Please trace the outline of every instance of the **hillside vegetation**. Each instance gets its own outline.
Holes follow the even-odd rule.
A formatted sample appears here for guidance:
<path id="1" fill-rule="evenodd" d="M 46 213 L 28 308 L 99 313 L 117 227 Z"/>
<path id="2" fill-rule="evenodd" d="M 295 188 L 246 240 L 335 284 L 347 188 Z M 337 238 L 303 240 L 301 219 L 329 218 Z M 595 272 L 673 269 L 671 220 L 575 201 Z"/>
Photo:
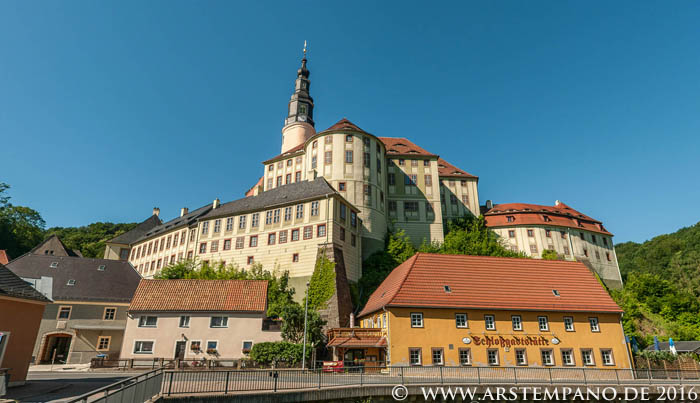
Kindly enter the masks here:
<path id="1" fill-rule="evenodd" d="M 621 272 L 625 285 L 623 290 L 610 293 L 625 310 L 623 322 L 627 334 L 636 337 L 642 346 L 650 344 L 655 334 L 662 339 L 672 337 L 677 340 L 700 340 L 700 223 L 671 234 L 661 235 L 643 243 L 626 242 L 615 246 Z"/>

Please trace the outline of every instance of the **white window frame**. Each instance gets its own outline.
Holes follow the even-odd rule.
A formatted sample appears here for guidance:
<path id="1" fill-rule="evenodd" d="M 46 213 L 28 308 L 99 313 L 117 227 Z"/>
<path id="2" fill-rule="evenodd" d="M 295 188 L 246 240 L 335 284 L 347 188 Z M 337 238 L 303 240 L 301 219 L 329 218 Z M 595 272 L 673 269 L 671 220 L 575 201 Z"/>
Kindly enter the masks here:
<path id="1" fill-rule="evenodd" d="M 572 316 L 564 316 L 563 320 L 565 329 L 565 331 L 570 332 L 574 332 L 575 330 L 574 320 Z"/>
<path id="2" fill-rule="evenodd" d="M 190 315 L 181 315 L 179 318 L 178 328 L 188 328 L 190 327 L 190 323 L 191 317 Z M 183 318 L 184 320 L 184 325 L 183 322 Z"/>
<path id="3" fill-rule="evenodd" d="M 496 329 L 495 315 L 491 315 L 487 314 L 488 315 L 484 315 L 484 321 L 485 329 L 487 330 L 491 330 L 495 331 Z M 490 322 L 488 319 L 486 318 L 490 318 Z"/>
<path id="4" fill-rule="evenodd" d="M 414 366 L 421 366 L 422 364 L 422 349 L 417 347 L 410 347 L 409 350 L 409 365 Z M 411 352 L 415 352 L 413 351 L 417 352 L 417 361 L 416 363 L 412 362 Z"/>
<path id="5" fill-rule="evenodd" d="M 210 319 L 210 328 L 228 328 L 228 316 L 211 316 Z M 214 326 L 214 318 L 222 318 L 222 325 L 218 326 Z"/>
<path id="6" fill-rule="evenodd" d="M 500 363 L 499 350 L 497 349 L 487 349 L 487 362 L 489 366 L 498 366 Z M 495 353 L 495 362 L 491 362 L 491 357 L 490 353 L 493 353 L 491 352 Z"/>
<path id="7" fill-rule="evenodd" d="M 522 319 L 521 315 L 513 315 L 511 316 L 512 326 L 512 330 L 515 331 L 523 331 L 523 326 Z M 516 328 L 516 324 L 517 322 L 517 326 Z"/>
<path id="8" fill-rule="evenodd" d="M 561 349 L 561 353 L 562 363 L 563 366 L 574 366 L 576 365 L 575 360 L 574 353 L 573 349 Z M 570 362 L 568 362 L 565 358 L 567 351 L 569 354 Z"/>
<path id="9" fill-rule="evenodd" d="M 155 350 L 155 347 L 156 341 L 152 339 L 149 339 L 145 340 L 134 340 L 134 342 L 132 350 L 133 354 L 153 354 Z M 150 343 L 148 342 L 152 343 L 151 346 L 151 351 L 136 351 L 136 347 L 137 343 Z"/>
<path id="10" fill-rule="evenodd" d="M 591 331 L 592 332 L 599 333 L 600 331 L 600 326 L 599 322 L 598 317 L 589 317 L 589 323 Z"/>
<path id="11" fill-rule="evenodd" d="M 153 328 L 157 328 L 158 317 L 153 315 L 141 315 L 143 316 L 139 316 L 138 327 Z M 148 322 L 148 318 L 155 318 L 156 320 L 155 324 L 153 325 L 148 325 L 147 322 Z"/>
<path id="12" fill-rule="evenodd" d="M 515 349 L 515 353 L 514 351 L 515 357 L 516 365 L 521 366 L 526 366 L 528 365 L 527 354 L 527 350 L 523 348 L 518 348 L 520 349 Z M 518 360 L 518 352 L 522 352 L 522 356 L 523 360 L 522 362 Z"/>
<path id="13" fill-rule="evenodd" d="M 455 316 L 455 323 L 457 328 L 467 328 L 469 327 L 468 322 L 468 315 L 465 313 L 456 313 Z M 463 325 L 460 325 L 460 320 L 458 318 L 463 317 Z"/>
<path id="14" fill-rule="evenodd" d="M 57 312 L 56 319 L 56 320 L 61 321 L 65 321 L 70 320 L 70 319 L 72 315 L 72 306 L 66 305 L 60 305 Z M 66 318 L 62 318 L 60 317 L 61 311 L 64 308 L 68 308 L 68 317 Z"/>
<path id="15" fill-rule="evenodd" d="M 588 348 L 583 348 L 585 349 L 581 349 L 581 353 L 582 363 L 585 366 L 595 366 L 595 359 L 594 354 L 592 349 Z M 588 353 L 587 356 L 590 360 L 590 361 L 586 359 L 586 357 L 585 353 Z"/>
<path id="16" fill-rule="evenodd" d="M 424 328 L 424 320 L 423 313 L 421 312 L 412 312 L 411 314 L 410 312 L 411 327 L 414 328 Z M 414 322 L 416 323 L 414 326 Z"/>
<path id="17" fill-rule="evenodd" d="M 539 331 L 549 331 L 549 327 L 548 318 L 547 316 L 538 316 L 538 327 Z"/>
<path id="18" fill-rule="evenodd" d="M 608 348 L 604 348 L 606 349 L 600 349 L 601 357 L 601 361 L 604 366 L 615 366 L 615 361 L 612 349 Z M 604 353 L 608 353 L 608 356 L 610 360 L 608 363 L 606 360 L 606 354 Z"/>
<path id="19" fill-rule="evenodd" d="M 540 352 L 540 356 L 542 363 L 543 366 L 554 366 L 555 364 L 553 349 L 541 349 Z M 549 361 L 545 363 L 545 353 L 548 353 Z"/>
<path id="20" fill-rule="evenodd" d="M 469 348 L 459 348 L 458 351 L 458 357 L 460 366 L 471 366 L 472 364 L 471 349 Z M 466 352 L 467 359 L 465 363 L 462 360 L 462 352 Z"/>

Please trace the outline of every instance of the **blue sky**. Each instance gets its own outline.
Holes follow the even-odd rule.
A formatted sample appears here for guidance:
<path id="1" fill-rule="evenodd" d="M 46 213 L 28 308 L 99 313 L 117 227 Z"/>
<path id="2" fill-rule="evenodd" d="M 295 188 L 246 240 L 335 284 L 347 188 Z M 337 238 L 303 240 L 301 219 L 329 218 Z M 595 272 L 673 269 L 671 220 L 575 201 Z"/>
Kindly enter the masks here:
<path id="1" fill-rule="evenodd" d="M 262 173 L 261 161 L 279 153 L 282 126 L 304 40 L 309 40 L 309 58 L 317 128 L 323 130 L 344 116 L 374 135 L 405 137 L 479 177 L 479 201 L 553 203 L 556 198 L 604 222 L 619 241 L 640 241 L 699 221 L 700 72 L 700 2 L 671 2 L 460 2 L 436 4 L 423 2 L 296 2 L 88 1 L 34 2 L 6 1 L 0 3 L 0 181 L 10 183 L 12 202 L 37 208 L 49 226 L 76 226 L 98 221 L 128 222 L 144 220 L 157 205 L 166 219 L 175 216 L 183 206 L 198 207 L 218 197 L 224 201 L 240 198 Z"/>

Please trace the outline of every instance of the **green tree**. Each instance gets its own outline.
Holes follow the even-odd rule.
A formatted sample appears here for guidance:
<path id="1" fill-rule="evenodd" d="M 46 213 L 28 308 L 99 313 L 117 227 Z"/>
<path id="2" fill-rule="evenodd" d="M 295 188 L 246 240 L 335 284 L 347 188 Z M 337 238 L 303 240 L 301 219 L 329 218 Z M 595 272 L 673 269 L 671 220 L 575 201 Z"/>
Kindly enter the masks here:
<path id="1" fill-rule="evenodd" d="M 5 248 L 11 257 L 17 257 L 29 251 L 43 240 L 45 223 L 40 214 L 36 211 L 28 207 L 20 206 L 16 206 L 10 203 L 10 196 L 6 193 L 10 186 L 4 183 L 0 183 L 0 244 L 4 250 Z"/>
<path id="2" fill-rule="evenodd" d="M 547 260 L 558 260 L 559 258 L 558 254 L 554 250 L 548 249 L 544 249 L 546 250 L 543 250 L 541 255 L 542 259 Z"/>
<path id="3" fill-rule="evenodd" d="M 68 248 L 73 249 L 80 250 L 84 257 L 99 258 L 103 258 L 105 247 L 107 241 L 132 229 L 138 224 L 134 223 L 122 223 L 96 222 L 86 226 L 76 227 L 56 227 L 50 228 L 45 232 L 45 237 L 56 234 Z"/>
<path id="4" fill-rule="evenodd" d="M 483 216 L 476 217 L 470 215 L 448 222 L 448 231 L 440 248 L 438 253 L 484 256 L 515 257 L 526 257 L 521 253 L 516 253 L 505 248 L 500 238 L 491 230 L 487 226 Z"/>
<path id="5" fill-rule="evenodd" d="M 293 343 L 302 343 L 304 339 L 304 308 L 299 304 L 293 303 L 282 307 L 280 315 L 283 320 L 281 332 L 284 340 Z M 325 339 L 322 331 L 325 322 L 315 310 L 309 309 L 307 321 L 307 346 L 316 346 Z"/>

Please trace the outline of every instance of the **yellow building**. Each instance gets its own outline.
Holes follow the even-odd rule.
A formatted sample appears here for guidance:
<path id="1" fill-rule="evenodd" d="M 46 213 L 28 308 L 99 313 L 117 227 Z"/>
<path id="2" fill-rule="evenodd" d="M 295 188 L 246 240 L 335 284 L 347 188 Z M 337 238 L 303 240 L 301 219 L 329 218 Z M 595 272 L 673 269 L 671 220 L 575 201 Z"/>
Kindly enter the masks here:
<path id="1" fill-rule="evenodd" d="M 621 322 L 622 312 L 586 266 L 576 262 L 418 253 L 395 269 L 372 295 L 358 317 L 359 329 L 332 329 L 329 345 L 334 348 L 336 359 L 374 361 L 383 361 L 383 356 L 390 366 L 502 366 L 621 368 L 632 368 Z"/>

